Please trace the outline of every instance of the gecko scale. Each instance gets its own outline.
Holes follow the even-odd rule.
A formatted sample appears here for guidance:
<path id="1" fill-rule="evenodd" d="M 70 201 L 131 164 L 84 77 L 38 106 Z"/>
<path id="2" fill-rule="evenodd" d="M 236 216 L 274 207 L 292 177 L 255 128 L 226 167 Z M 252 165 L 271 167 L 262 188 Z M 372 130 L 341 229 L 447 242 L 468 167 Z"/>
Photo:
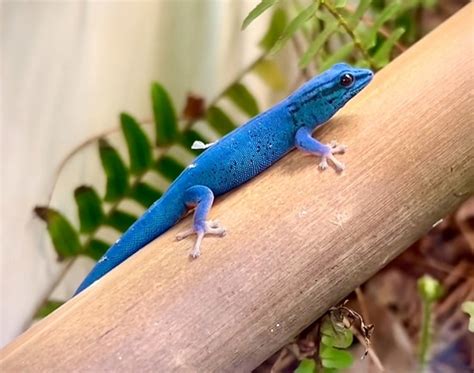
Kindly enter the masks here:
<path id="1" fill-rule="evenodd" d="M 82 291 L 147 244 L 176 224 L 190 209 L 195 209 L 193 227 L 177 235 L 178 240 L 196 234 L 196 240 L 190 255 L 195 258 L 200 255 L 201 242 L 206 234 L 223 236 L 226 230 L 217 223 L 206 219 L 215 197 L 225 193 L 255 177 L 274 163 L 295 147 L 301 150 L 321 157 L 320 168 L 326 169 L 330 160 L 338 171 L 342 171 L 344 167 L 333 155 L 345 152 L 345 146 L 335 144 L 322 144 L 312 137 L 312 132 L 331 118 L 334 114 L 371 81 L 373 74 L 369 69 L 355 68 L 343 63 L 339 63 L 304 84 L 288 97 L 266 111 L 251 119 L 245 124 L 226 135 L 196 158 L 170 186 L 166 193 L 149 208 L 108 250 L 91 271 L 76 291 L 75 295 Z"/>

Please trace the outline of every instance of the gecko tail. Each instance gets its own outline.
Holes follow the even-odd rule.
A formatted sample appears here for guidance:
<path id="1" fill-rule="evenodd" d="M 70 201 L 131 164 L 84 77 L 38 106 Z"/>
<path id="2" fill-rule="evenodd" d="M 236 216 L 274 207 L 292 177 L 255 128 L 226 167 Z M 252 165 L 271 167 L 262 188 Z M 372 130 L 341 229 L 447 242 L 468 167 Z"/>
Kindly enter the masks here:
<path id="1" fill-rule="evenodd" d="M 73 297 L 81 292 L 97 281 L 113 269 L 153 240 L 165 232 L 179 221 L 186 211 L 185 205 L 177 203 L 169 198 L 165 195 L 151 206 L 107 251 L 99 260 L 74 293 Z"/>

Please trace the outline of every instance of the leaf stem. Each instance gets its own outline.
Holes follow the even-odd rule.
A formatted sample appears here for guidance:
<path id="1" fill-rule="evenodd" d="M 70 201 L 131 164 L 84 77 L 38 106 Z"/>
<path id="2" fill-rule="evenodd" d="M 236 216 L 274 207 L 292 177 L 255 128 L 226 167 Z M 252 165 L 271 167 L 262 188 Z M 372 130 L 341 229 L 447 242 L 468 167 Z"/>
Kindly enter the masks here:
<path id="1" fill-rule="evenodd" d="M 431 337 L 432 321 L 432 302 L 427 301 L 423 301 L 422 319 L 421 334 L 420 342 L 419 359 L 419 371 L 423 372 L 425 369 L 429 359 L 429 348 L 430 350 L 432 335 Z"/>
<path id="2" fill-rule="evenodd" d="M 375 64 L 366 48 L 363 46 L 361 41 L 354 31 L 350 28 L 345 18 L 337 10 L 330 1 L 326 0 L 320 0 L 320 4 L 327 9 L 329 13 L 333 16 L 344 29 L 353 41 L 354 42 L 354 46 L 358 49 L 369 64 L 372 69 L 376 69 L 376 64 Z"/>

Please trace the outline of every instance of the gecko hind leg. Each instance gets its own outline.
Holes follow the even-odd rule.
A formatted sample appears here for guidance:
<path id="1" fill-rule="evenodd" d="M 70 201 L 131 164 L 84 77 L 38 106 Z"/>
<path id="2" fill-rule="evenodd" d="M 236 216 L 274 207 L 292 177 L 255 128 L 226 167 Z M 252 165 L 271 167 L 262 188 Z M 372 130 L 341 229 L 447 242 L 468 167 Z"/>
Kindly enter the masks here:
<path id="1" fill-rule="evenodd" d="M 210 221 L 206 220 L 208 214 L 214 200 L 214 194 L 208 187 L 201 185 L 197 185 L 187 189 L 184 196 L 185 203 L 190 208 L 195 207 L 193 227 L 180 233 L 176 237 L 177 240 L 181 240 L 196 233 L 197 237 L 190 255 L 193 258 L 197 258 L 201 252 L 201 244 L 203 239 L 206 234 L 224 236 L 226 232 L 224 228 L 216 221 Z"/>

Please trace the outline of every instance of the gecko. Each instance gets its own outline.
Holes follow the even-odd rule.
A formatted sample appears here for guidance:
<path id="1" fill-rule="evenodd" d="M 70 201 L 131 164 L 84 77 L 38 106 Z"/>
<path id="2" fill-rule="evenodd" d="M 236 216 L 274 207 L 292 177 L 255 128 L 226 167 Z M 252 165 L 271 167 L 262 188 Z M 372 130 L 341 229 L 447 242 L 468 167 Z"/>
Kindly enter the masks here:
<path id="1" fill-rule="evenodd" d="M 192 227 L 178 234 L 175 239 L 180 240 L 192 235 L 196 237 L 190 256 L 194 258 L 200 257 L 202 241 L 205 235 L 225 236 L 226 229 L 217 222 L 206 220 L 213 203 L 214 198 L 235 188 L 255 177 L 295 148 L 320 157 L 319 169 L 327 169 L 329 160 L 338 172 L 344 170 L 344 165 L 336 159 L 334 155 L 344 153 L 347 147 L 336 143 L 324 144 L 312 137 L 313 131 L 325 123 L 343 106 L 369 84 L 374 74 L 370 69 L 356 68 L 344 63 L 339 63 L 306 82 L 286 98 L 234 130 L 203 151 L 174 181 L 163 196 L 154 203 L 106 252 L 79 286 L 74 295 L 81 292 L 150 242 L 171 228 L 191 210 L 195 209 Z"/>

